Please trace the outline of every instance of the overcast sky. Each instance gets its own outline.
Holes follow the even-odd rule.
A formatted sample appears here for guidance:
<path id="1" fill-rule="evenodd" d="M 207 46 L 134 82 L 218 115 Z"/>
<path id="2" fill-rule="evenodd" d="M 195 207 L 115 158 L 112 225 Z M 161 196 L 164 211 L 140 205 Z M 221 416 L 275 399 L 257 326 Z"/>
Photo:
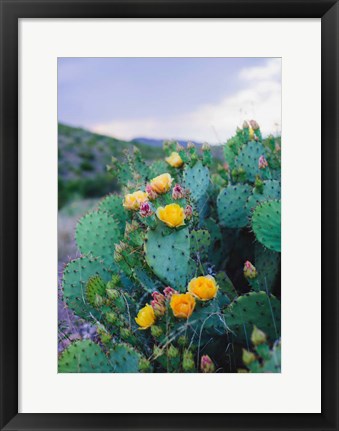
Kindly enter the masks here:
<path id="1" fill-rule="evenodd" d="M 66 124 L 82 127 L 96 132 L 124 139 L 143 137 L 167 139 L 185 139 L 214 144 L 223 142 L 235 132 L 236 127 L 241 125 L 244 119 L 257 119 L 264 134 L 277 133 L 281 126 L 281 60 L 266 58 L 58 58 L 58 121 Z"/>

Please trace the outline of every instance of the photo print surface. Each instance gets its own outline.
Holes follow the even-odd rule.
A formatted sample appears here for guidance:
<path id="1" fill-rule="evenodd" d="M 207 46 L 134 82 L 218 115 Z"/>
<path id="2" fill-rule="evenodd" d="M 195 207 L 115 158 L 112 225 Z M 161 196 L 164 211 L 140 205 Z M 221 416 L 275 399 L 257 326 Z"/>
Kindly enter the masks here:
<path id="1" fill-rule="evenodd" d="M 281 373 L 281 283 L 280 272 L 281 250 L 281 58 L 58 58 L 58 270 L 58 373 Z"/>

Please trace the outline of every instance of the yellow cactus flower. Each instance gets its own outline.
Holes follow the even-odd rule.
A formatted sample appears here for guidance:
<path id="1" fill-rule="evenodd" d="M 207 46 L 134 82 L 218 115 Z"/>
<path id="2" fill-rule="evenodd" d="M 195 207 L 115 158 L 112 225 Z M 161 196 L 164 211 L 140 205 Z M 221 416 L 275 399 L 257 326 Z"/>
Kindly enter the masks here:
<path id="1" fill-rule="evenodd" d="M 185 225 L 184 221 L 185 219 L 185 213 L 184 209 L 177 204 L 173 203 L 173 204 L 166 205 L 165 207 L 159 207 L 156 212 L 156 214 L 159 220 L 160 220 L 164 223 L 171 228 L 176 228 Z"/>
<path id="2" fill-rule="evenodd" d="M 193 279 L 189 282 L 188 289 L 189 293 L 190 293 L 198 299 L 202 301 L 207 301 L 214 298 L 218 291 L 218 286 L 215 280 L 210 274 L 206 276 L 201 276 Z"/>
<path id="3" fill-rule="evenodd" d="M 170 156 L 166 158 L 165 159 L 167 163 L 171 166 L 175 168 L 178 168 L 182 166 L 184 162 L 183 161 L 180 156 L 177 152 L 172 152 Z"/>
<path id="4" fill-rule="evenodd" d="M 191 315 L 192 314 L 196 304 L 194 297 L 189 293 L 184 293 L 186 294 L 173 294 L 171 298 L 170 305 L 171 308 L 175 317 L 180 318 L 188 319 Z"/>
<path id="5" fill-rule="evenodd" d="M 153 191 L 159 194 L 163 194 L 169 191 L 170 190 L 173 179 L 170 174 L 166 173 L 164 173 L 154 178 L 150 181 L 150 185 Z"/>
<path id="6" fill-rule="evenodd" d="M 136 323 L 140 326 L 139 330 L 144 330 L 150 327 L 155 323 L 156 317 L 153 309 L 151 305 L 147 304 L 143 308 L 139 310 L 137 317 L 135 319 Z"/>
<path id="7" fill-rule="evenodd" d="M 135 193 L 125 195 L 124 201 L 123 204 L 124 208 L 128 209 L 129 210 L 139 210 L 141 204 L 147 201 L 148 197 L 147 193 L 144 192 L 139 190 L 140 191 L 133 192 Z"/>

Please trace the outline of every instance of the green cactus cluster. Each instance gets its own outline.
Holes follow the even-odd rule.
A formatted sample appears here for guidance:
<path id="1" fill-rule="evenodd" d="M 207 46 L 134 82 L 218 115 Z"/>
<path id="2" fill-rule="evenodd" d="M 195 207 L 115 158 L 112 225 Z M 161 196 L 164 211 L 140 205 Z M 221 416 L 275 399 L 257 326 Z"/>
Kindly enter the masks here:
<path id="1" fill-rule="evenodd" d="M 239 369 L 238 372 L 263 373 L 281 373 L 281 342 L 280 338 L 271 343 L 268 342 L 265 333 L 256 327 L 254 327 L 251 337 L 251 345 L 249 350 L 243 348 L 242 359 L 245 369 Z"/>
<path id="2" fill-rule="evenodd" d="M 120 182 L 121 194 L 110 194 L 102 199 L 95 210 L 84 215 L 77 223 L 75 238 L 80 257 L 69 262 L 63 270 L 62 291 L 66 306 L 79 317 L 97 327 L 97 337 L 95 341 L 85 339 L 72 341 L 59 357 L 59 372 L 114 373 L 165 372 L 236 372 L 245 365 L 247 372 L 280 372 L 280 335 L 281 329 L 280 282 L 281 224 L 280 138 L 269 137 L 264 140 L 257 122 L 244 123 L 224 145 L 224 160 L 214 160 L 207 144 L 200 148 L 191 143 L 184 147 L 175 142 L 164 142 L 164 159 L 145 163 L 137 147 L 125 152 L 125 163 L 113 159 L 109 170 Z"/>

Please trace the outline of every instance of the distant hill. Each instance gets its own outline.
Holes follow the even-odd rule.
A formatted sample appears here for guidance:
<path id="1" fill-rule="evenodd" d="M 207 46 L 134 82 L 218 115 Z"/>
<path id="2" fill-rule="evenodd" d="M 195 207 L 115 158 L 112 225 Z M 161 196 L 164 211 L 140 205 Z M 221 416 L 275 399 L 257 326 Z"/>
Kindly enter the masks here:
<path id="1" fill-rule="evenodd" d="M 123 151 L 134 146 L 138 147 L 146 160 L 151 160 L 163 156 L 163 152 L 161 146 L 155 150 L 152 146 L 146 143 L 135 140 L 131 141 L 125 141 L 90 132 L 84 129 L 71 127 L 63 124 L 58 124 L 58 131 L 59 169 L 59 176 L 63 179 L 91 178 L 96 176 L 99 173 L 105 172 L 105 167 L 110 161 L 112 156 L 122 160 L 123 155 Z"/>
<path id="2" fill-rule="evenodd" d="M 81 128 L 76 128 L 62 124 L 58 124 L 58 173 L 59 195 L 59 209 L 68 202 L 74 199 L 97 197 L 118 190 L 117 184 L 110 174 L 106 173 L 106 165 L 110 163 L 112 156 L 118 159 L 123 159 L 123 151 L 134 146 L 139 148 L 145 160 L 151 160 L 163 157 L 164 153 L 161 147 L 156 147 L 135 141 L 125 141 L 90 132 Z"/>

